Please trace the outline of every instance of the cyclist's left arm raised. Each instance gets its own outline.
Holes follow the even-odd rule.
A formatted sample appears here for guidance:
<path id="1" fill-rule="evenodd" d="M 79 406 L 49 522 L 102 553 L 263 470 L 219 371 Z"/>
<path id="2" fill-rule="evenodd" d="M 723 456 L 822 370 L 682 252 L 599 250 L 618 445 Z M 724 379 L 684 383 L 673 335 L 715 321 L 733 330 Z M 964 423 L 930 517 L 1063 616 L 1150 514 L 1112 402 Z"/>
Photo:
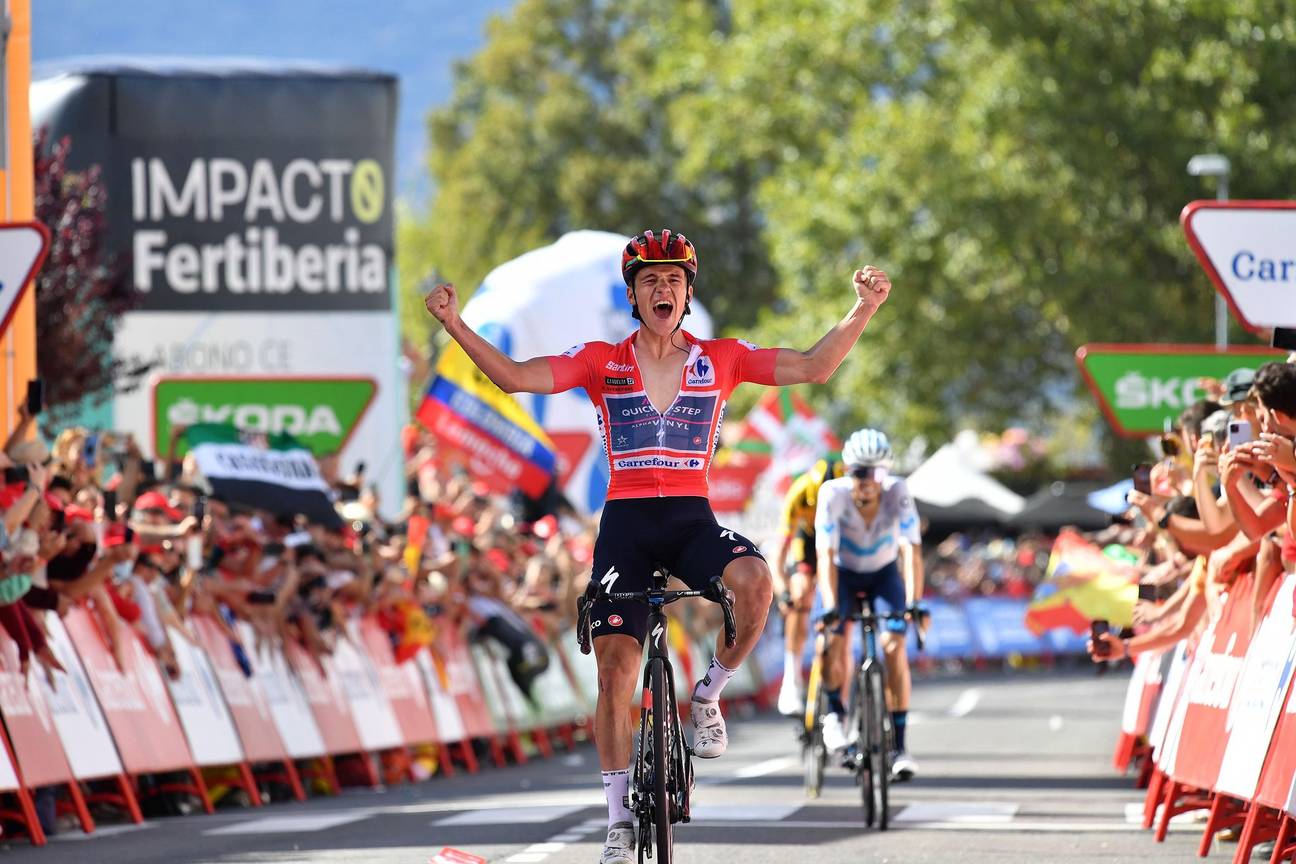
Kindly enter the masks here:
<path id="1" fill-rule="evenodd" d="M 871 318 L 887 299 L 892 286 L 886 274 L 878 268 L 867 266 L 853 274 L 852 283 L 856 297 L 855 303 L 850 312 L 812 347 L 804 351 L 784 348 L 779 350 L 774 371 L 774 383 L 779 386 L 807 383 L 824 383 L 833 375 L 855 343 Z"/>

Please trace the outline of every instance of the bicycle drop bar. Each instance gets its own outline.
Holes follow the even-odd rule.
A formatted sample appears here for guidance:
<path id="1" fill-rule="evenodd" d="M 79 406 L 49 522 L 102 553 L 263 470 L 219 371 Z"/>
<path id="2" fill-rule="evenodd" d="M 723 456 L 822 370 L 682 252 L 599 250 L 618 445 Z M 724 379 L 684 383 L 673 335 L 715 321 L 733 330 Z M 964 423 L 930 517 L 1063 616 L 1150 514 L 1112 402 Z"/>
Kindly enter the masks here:
<path id="1" fill-rule="evenodd" d="M 736 624 L 729 592 L 725 587 L 720 576 L 713 576 L 705 590 L 669 591 L 657 588 L 636 592 L 607 592 L 602 584 L 592 580 L 585 593 L 577 598 L 577 639 L 582 654 L 589 654 L 592 647 L 591 623 L 590 618 L 593 603 L 599 599 L 640 602 L 651 605 L 655 602 L 666 605 L 685 598 L 701 597 L 717 603 L 721 606 L 724 618 L 725 645 L 731 648 L 737 643 Z"/>
<path id="2" fill-rule="evenodd" d="M 861 611 L 850 616 L 850 620 L 865 622 L 875 626 L 878 621 L 897 620 L 913 623 L 917 650 L 922 653 L 925 643 L 922 625 L 923 620 L 930 617 L 930 613 L 925 607 L 911 606 L 905 610 L 901 612 L 876 613 L 868 611 Z M 815 629 L 821 629 L 824 625 L 822 619 Z"/>

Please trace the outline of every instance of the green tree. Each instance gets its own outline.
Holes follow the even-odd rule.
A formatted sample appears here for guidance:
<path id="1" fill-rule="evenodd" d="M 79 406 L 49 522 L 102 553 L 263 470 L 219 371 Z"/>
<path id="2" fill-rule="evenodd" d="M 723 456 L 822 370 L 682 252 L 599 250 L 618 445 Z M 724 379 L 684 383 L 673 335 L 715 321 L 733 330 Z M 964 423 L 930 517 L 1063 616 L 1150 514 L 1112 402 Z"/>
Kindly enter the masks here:
<path id="1" fill-rule="evenodd" d="M 432 119 L 432 168 L 438 191 L 429 226 L 431 258 L 461 284 L 473 285 L 491 266 L 570 229 L 592 225 L 628 232 L 656 223 L 681 227 L 698 241 L 704 276 L 698 287 L 722 328 L 771 344 L 806 345 L 847 308 L 850 270 L 867 262 L 885 267 L 896 283 L 892 298 L 831 384 L 807 394 L 838 424 L 877 423 L 899 434 L 942 437 L 966 424 L 995 428 L 1014 420 L 1045 430 L 1078 397 L 1072 352 L 1086 341 L 1207 341 L 1211 333 L 1213 292 L 1183 239 L 1177 216 L 1185 203 L 1215 191 L 1183 170 L 1192 154 L 1213 150 L 1231 155 L 1237 197 L 1289 197 L 1296 166 L 1296 78 L 1290 76 L 1296 12 L 1275 0 L 1217 3 L 1153 0 L 752 0 L 739 4 L 693 0 L 669 5 L 568 0 L 523 0 L 510 18 L 494 22 L 487 47 L 460 70 L 455 99 Z"/>

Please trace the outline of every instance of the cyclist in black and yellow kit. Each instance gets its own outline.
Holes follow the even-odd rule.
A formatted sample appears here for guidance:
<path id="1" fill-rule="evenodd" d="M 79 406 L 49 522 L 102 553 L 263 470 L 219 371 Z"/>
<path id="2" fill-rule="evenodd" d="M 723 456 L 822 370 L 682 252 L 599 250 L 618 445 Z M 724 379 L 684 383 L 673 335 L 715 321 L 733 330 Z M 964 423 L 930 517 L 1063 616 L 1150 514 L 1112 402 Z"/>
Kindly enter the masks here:
<path id="1" fill-rule="evenodd" d="M 816 563 L 814 524 L 819 489 L 825 481 L 843 476 L 844 470 L 839 458 L 820 459 L 812 468 L 796 478 L 786 494 L 782 515 L 781 538 L 773 567 L 774 591 L 784 623 L 785 652 L 783 678 L 778 700 L 778 712 L 790 716 L 802 715 L 805 711 L 804 688 L 801 678 L 801 659 L 809 628 L 809 617 L 814 598 Z"/>

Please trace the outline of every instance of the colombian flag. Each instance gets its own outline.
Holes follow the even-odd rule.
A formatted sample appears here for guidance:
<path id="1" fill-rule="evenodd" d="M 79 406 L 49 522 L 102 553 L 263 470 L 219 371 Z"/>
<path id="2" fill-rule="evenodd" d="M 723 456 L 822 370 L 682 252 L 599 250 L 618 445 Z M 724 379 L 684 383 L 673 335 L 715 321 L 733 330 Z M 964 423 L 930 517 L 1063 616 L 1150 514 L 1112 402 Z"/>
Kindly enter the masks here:
<path id="1" fill-rule="evenodd" d="M 1047 578 L 1036 590 L 1025 616 L 1025 624 L 1037 636 L 1050 629 L 1066 628 L 1077 634 L 1084 634 L 1092 620 L 1108 620 L 1114 630 L 1130 626 L 1137 593 L 1138 572 L 1133 567 L 1127 551 L 1121 546 L 1103 550 L 1074 531 L 1063 531 L 1056 540 L 1050 559 Z"/>
<path id="2" fill-rule="evenodd" d="M 452 342 L 442 354 L 436 367 L 436 376 L 417 413 L 418 419 L 435 434 L 443 447 L 462 455 L 472 476 L 483 481 L 496 492 L 507 493 L 519 488 L 531 497 L 538 497 L 553 479 L 556 463 L 554 445 L 544 431 L 512 397 L 499 389 L 481 372 L 458 344 Z"/>

